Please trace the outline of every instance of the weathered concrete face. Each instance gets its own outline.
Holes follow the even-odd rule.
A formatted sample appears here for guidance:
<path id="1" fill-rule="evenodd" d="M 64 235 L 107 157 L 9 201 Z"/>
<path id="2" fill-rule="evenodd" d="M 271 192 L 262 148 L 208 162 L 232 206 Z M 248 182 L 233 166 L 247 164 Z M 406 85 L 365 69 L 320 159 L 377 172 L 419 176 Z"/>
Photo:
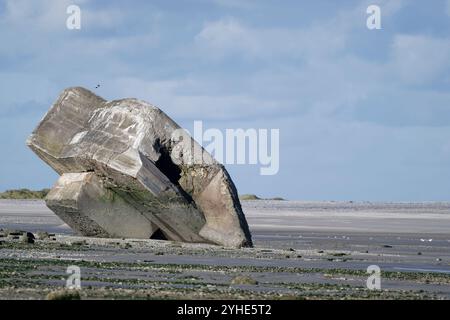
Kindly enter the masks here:
<path id="1" fill-rule="evenodd" d="M 46 198 L 47 205 L 73 229 L 86 236 L 148 238 L 156 235 L 172 240 L 191 242 L 209 242 L 231 247 L 252 246 L 251 236 L 233 183 L 224 167 L 220 164 L 171 119 L 159 109 L 145 102 L 134 99 L 124 99 L 109 102 L 82 88 L 69 88 L 63 92 L 27 141 L 28 146 L 43 160 L 62 176 Z"/>
<path id="2" fill-rule="evenodd" d="M 119 196 L 110 190 L 103 187 L 102 181 L 94 172 L 84 172 L 82 173 L 65 173 L 60 177 L 55 185 L 46 198 L 46 202 L 47 206 L 76 231 L 86 236 L 103 237 L 119 237 L 150 238 L 158 230 L 157 226 Z"/>

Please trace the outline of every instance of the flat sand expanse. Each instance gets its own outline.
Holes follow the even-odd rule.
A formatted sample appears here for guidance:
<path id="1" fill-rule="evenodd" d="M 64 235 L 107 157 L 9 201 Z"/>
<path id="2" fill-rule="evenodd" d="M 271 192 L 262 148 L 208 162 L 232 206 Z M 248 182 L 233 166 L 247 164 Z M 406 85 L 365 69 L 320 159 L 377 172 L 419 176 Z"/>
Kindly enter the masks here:
<path id="1" fill-rule="evenodd" d="M 65 267 L 69 264 L 79 264 L 85 274 L 83 298 L 183 298 L 322 298 L 331 299 L 354 298 L 450 298 L 450 203 L 373 203 L 276 201 L 243 201 L 243 208 L 249 223 L 255 245 L 252 249 L 235 250 L 210 245 L 182 244 L 166 241 L 122 239 L 101 239 L 78 237 L 40 201 L 0 200 L 0 228 L 55 233 L 55 240 L 41 240 L 32 245 L 18 243 L 5 238 L 0 246 L 0 263 L 5 271 L 0 282 L 0 298 L 45 298 L 46 293 L 64 287 Z M 382 269 L 382 290 L 371 291 L 366 289 L 367 267 L 374 264 Z M 250 284 L 233 284 L 233 278 L 243 274 L 252 279 Z"/>
<path id="2" fill-rule="evenodd" d="M 450 203 L 443 202 L 417 203 L 375 203 L 363 202 L 359 203 L 339 202 L 274 201 L 263 200 L 255 201 L 242 201 L 243 208 L 253 233 L 288 231 L 292 232 L 311 231 L 342 232 L 387 233 L 449 234 L 450 228 Z M 37 230 L 41 228 L 52 231 L 68 234 L 72 233 L 69 227 L 47 208 L 42 200 L 0 200 L 0 225 L 10 228 L 17 226 L 27 229 Z"/>

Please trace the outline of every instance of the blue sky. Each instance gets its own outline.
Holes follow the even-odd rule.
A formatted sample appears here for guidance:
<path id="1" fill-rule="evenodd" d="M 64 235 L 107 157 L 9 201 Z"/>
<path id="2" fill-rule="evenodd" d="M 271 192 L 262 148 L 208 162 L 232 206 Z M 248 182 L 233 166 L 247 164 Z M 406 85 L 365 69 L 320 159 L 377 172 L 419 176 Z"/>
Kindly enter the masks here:
<path id="1" fill-rule="evenodd" d="M 71 86 L 83 86 L 108 99 L 137 97 L 157 105 L 184 127 L 192 130 L 193 120 L 203 120 L 205 128 L 280 128 L 280 170 L 276 176 L 259 176 L 259 166 L 227 165 L 240 193 L 254 193 L 264 196 L 281 196 L 291 199 L 321 200 L 418 201 L 450 200 L 450 1 L 285 1 L 239 0 L 130 1 L 0 0 L 0 190 L 23 187 L 38 188 L 51 186 L 58 176 L 25 146 L 26 138 L 62 90 Z M 374 3 L 381 7 L 382 30 L 366 29 L 366 7 Z M 81 7 L 81 31 L 66 29 L 66 7 L 75 3 Z"/>

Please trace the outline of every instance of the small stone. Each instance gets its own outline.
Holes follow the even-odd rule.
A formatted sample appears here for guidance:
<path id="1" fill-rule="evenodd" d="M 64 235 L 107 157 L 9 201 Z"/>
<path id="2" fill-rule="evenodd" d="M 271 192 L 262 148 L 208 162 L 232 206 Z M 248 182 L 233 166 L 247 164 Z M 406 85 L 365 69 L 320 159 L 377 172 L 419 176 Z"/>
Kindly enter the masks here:
<path id="1" fill-rule="evenodd" d="M 23 243 L 30 244 L 34 244 L 34 236 L 33 238 L 29 236 L 26 234 L 25 234 L 20 237 L 20 241 Z"/>
<path id="2" fill-rule="evenodd" d="M 49 293 L 46 297 L 47 300 L 79 300 L 81 299 L 80 294 L 77 290 L 57 290 L 59 291 L 54 291 Z"/>
<path id="3" fill-rule="evenodd" d="M 232 279 L 231 284 L 236 285 L 257 285 L 258 283 L 259 282 L 249 276 L 241 275 L 243 276 L 237 276 Z"/>
<path id="4" fill-rule="evenodd" d="M 50 237 L 49 233 L 42 231 L 41 231 L 37 233 L 37 238 L 40 240 L 44 240 L 50 238 Z"/>
<path id="5" fill-rule="evenodd" d="M 34 240 L 35 238 L 34 234 L 30 232 L 26 232 L 25 235 L 29 238 Z"/>
<path id="6" fill-rule="evenodd" d="M 129 249 L 133 247 L 132 246 L 130 243 L 125 243 L 121 245 L 121 248 L 125 249 Z"/>

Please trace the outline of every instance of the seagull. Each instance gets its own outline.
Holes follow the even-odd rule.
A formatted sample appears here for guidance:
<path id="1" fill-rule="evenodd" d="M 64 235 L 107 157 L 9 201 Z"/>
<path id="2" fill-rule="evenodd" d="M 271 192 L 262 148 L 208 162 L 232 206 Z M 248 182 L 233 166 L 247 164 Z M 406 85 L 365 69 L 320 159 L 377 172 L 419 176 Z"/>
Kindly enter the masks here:
<path id="1" fill-rule="evenodd" d="M 100 84 L 96 84 L 98 85 L 94 88 L 97 89 L 100 87 Z"/>

